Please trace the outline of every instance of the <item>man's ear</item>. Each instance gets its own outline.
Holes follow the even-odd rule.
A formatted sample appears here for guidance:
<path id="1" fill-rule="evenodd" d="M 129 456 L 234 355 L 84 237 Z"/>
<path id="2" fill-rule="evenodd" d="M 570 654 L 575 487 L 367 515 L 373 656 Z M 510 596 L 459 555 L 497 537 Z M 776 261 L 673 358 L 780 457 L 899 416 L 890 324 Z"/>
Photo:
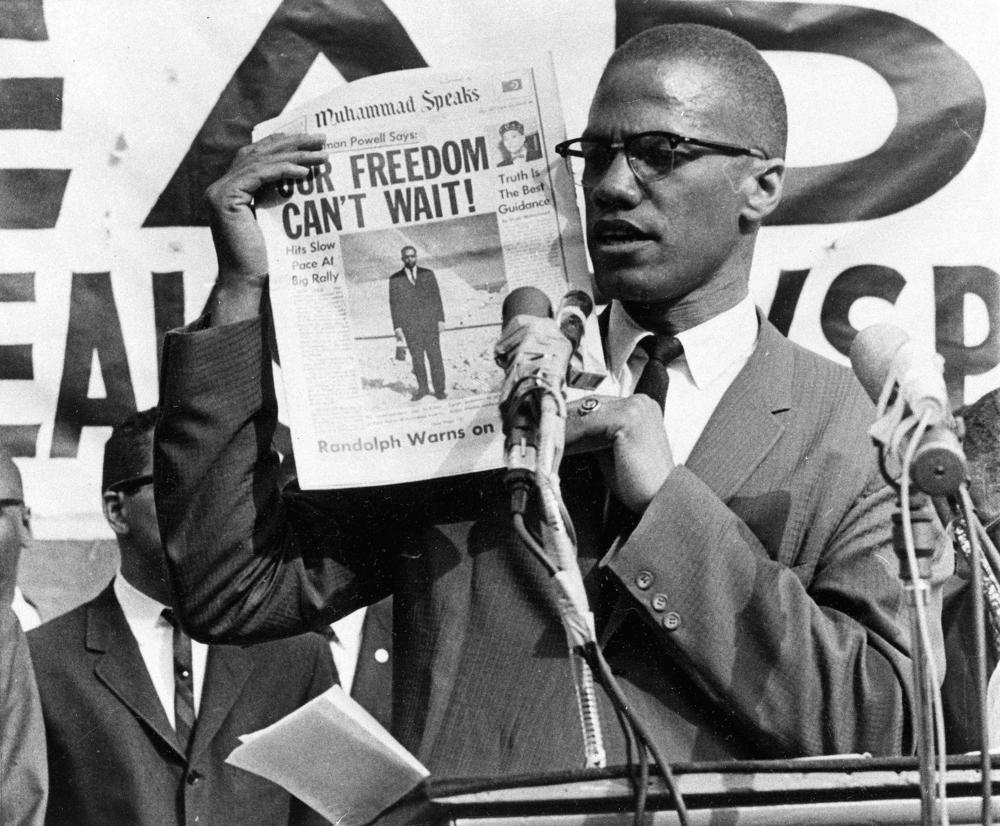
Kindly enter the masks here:
<path id="1" fill-rule="evenodd" d="M 747 230 L 756 230 L 767 216 L 776 209 L 782 197 L 785 162 L 780 158 L 763 159 L 753 159 L 753 168 L 743 181 L 743 190 L 745 197 L 745 203 L 740 213 L 741 225 Z"/>
<path id="2" fill-rule="evenodd" d="M 126 535 L 129 531 L 129 524 L 123 513 L 123 506 L 125 499 L 124 494 L 119 491 L 106 491 L 103 496 L 103 512 L 106 520 L 114 532 L 119 535 Z"/>
<path id="3" fill-rule="evenodd" d="M 24 504 L 21 509 L 21 526 L 26 537 L 30 539 L 32 537 L 31 518 L 31 508 Z"/>

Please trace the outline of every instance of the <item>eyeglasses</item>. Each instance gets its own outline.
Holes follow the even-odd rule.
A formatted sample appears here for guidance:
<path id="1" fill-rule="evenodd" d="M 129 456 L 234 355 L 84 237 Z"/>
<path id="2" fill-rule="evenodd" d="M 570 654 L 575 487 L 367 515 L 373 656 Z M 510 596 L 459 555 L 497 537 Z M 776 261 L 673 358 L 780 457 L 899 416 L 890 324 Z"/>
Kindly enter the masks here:
<path id="1" fill-rule="evenodd" d="M 623 151 L 629 167 L 639 182 L 646 184 L 668 176 L 673 170 L 678 159 L 694 159 L 702 154 L 745 155 L 765 160 L 769 157 L 761 150 L 683 136 L 670 132 L 653 131 L 633 134 L 618 142 L 589 138 L 579 138 L 562 142 L 553 148 L 562 157 L 576 184 L 586 189 L 596 186 L 609 168 L 618 150 Z M 688 156 L 678 154 L 677 150 L 681 145 L 708 151 Z"/>
<path id="2" fill-rule="evenodd" d="M 139 475 L 141 476 L 130 477 L 116 482 L 108 486 L 107 491 L 121 492 L 126 495 L 134 495 L 138 490 L 147 485 L 153 484 L 153 477 L 151 474 Z"/>

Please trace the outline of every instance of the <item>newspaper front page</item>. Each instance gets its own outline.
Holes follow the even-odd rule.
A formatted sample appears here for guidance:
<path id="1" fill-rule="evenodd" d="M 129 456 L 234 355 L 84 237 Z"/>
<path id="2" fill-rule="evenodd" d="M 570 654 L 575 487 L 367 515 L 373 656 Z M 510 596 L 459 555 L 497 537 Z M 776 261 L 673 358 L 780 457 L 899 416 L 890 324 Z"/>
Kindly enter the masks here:
<path id="1" fill-rule="evenodd" d="M 298 477 L 303 488 L 369 486 L 445 476 L 500 466 L 503 442 L 497 392 L 504 375 L 494 362 L 492 348 L 500 330 L 502 301 L 511 290 L 527 284 L 540 288 L 556 306 L 568 289 L 591 291 L 573 182 L 552 147 L 566 137 L 552 65 L 547 57 L 521 65 L 483 65 L 462 69 L 420 69 L 375 76 L 342 86 L 291 114 L 257 125 L 254 140 L 276 132 L 313 132 L 325 135 L 329 160 L 305 180 L 282 182 L 261 194 L 255 205 L 269 251 L 270 293 Z"/>

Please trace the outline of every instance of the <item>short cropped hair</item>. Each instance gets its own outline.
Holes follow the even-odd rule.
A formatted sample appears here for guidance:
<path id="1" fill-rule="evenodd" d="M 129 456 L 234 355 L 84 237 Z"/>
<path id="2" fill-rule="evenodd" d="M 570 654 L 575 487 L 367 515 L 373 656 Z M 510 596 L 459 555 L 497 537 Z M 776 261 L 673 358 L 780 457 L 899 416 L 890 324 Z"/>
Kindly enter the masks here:
<path id="1" fill-rule="evenodd" d="M 107 491 L 119 482 L 142 475 L 146 472 L 152 457 L 153 443 L 153 433 L 159 411 L 157 407 L 135 413 L 113 427 L 112 433 L 105 445 L 103 461 L 102 491 Z"/>
<path id="2" fill-rule="evenodd" d="M 636 34 L 616 49 L 606 65 L 602 79 L 614 69 L 623 65 L 648 60 L 655 61 L 688 60 L 712 69 L 718 69 L 731 94 L 742 102 L 743 119 L 741 124 L 734 124 L 746 144 L 763 149 L 770 157 L 784 157 L 787 139 L 787 108 L 780 84 L 772 69 L 753 45 L 744 39 L 728 31 L 703 24 L 677 23 L 653 27 Z"/>

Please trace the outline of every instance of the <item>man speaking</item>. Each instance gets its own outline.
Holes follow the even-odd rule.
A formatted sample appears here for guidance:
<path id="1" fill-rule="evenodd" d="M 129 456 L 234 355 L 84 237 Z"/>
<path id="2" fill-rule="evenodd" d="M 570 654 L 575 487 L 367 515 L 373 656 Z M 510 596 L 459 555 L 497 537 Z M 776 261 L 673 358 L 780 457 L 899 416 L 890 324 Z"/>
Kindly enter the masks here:
<path id="1" fill-rule="evenodd" d="M 587 239 L 599 290 L 611 303 L 602 324 L 611 377 L 587 403 L 569 406 L 566 445 L 581 452 L 562 465 L 562 492 L 576 528 L 580 562 L 603 649 L 631 704 L 670 760 L 788 757 L 839 752 L 904 753 L 912 749 L 909 619 L 889 530 L 894 493 L 880 479 L 867 432 L 875 411 L 849 371 L 787 341 L 755 309 L 747 290 L 757 230 L 781 200 L 787 116 L 778 80 L 754 47 L 727 32 L 696 24 L 649 28 L 616 49 L 601 77 L 582 137 L 559 145 L 585 194 Z M 581 766 L 582 742 L 558 610 L 545 572 L 510 528 L 500 471 L 370 491 L 281 493 L 275 484 L 276 461 L 267 449 L 277 418 L 260 309 L 268 272 L 263 242 L 250 211 L 253 194 L 264 182 L 303 176 L 324 158 L 321 136 L 275 135 L 240 150 L 229 172 L 208 190 L 220 275 L 206 317 L 166 339 L 157 475 L 160 517 L 184 619 L 196 635 L 225 642 L 254 640 L 316 628 L 393 590 L 396 595 L 395 735 L 436 774 L 483 776 Z M 953 562 L 946 541 L 937 552 L 930 618 L 936 658 L 941 662 L 939 586 Z M 553 333 L 546 323 L 516 319 L 503 331 L 501 353 Z M 609 724 L 605 732 L 609 764 L 626 762 L 624 737 Z"/>

